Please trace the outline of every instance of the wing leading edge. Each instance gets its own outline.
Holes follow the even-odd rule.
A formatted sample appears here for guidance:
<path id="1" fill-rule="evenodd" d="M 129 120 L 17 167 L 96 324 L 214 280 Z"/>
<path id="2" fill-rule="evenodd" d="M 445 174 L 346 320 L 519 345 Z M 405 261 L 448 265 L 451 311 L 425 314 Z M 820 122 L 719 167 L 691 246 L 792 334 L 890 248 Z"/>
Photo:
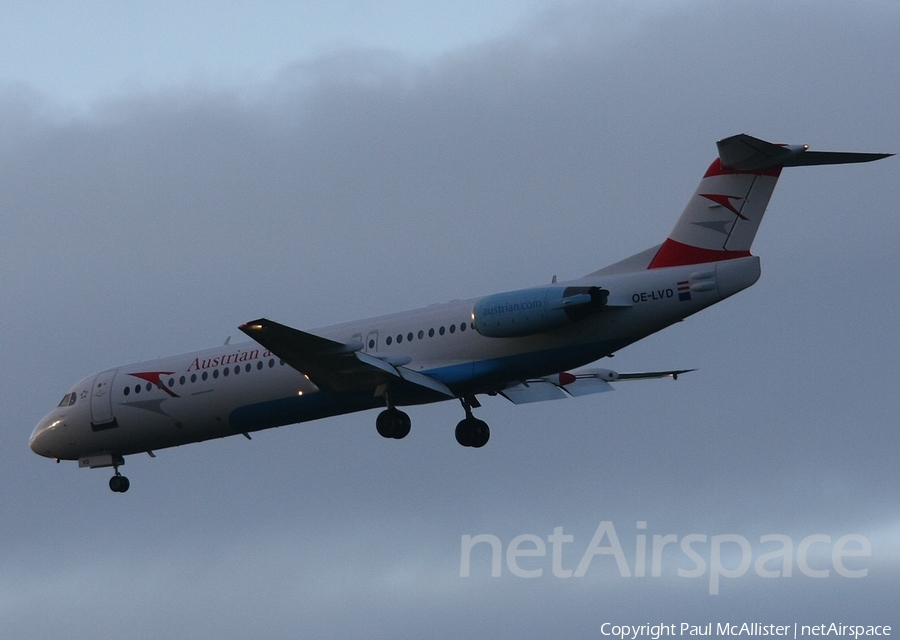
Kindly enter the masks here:
<path id="1" fill-rule="evenodd" d="M 286 362 L 290 366 L 305 375 L 319 388 L 335 392 L 372 390 L 376 392 L 385 385 L 413 385 L 421 390 L 426 389 L 445 398 L 455 397 L 452 391 L 439 381 L 423 374 L 363 352 L 361 343 L 343 343 L 292 328 L 267 319 L 262 318 L 241 325 L 239 329 Z"/>

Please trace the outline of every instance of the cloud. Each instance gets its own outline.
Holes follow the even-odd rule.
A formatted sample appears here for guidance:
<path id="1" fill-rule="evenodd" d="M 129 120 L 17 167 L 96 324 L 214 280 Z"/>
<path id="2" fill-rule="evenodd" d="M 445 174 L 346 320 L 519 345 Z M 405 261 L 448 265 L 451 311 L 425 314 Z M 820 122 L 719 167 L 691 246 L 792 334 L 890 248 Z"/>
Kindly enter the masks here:
<path id="1" fill-rule="evenodd" d="M 0 475 L 11 501 L 0 528 L 3 629 L 18 637 L 133 635 L 311 635 L 327 630 L 366 636 L 470 635 L 595 637 L 602 620 L 641 624 L 650 614 L 695 619 L 749 616 L 811 620 L 832 616 L 890 623 L 896 552 L 888 536 L 895 512 L 896 318 L 896 159 L 865 166 L 786 170 L 754 248 L 763 258 L 763 277 L 753 289 L 621 352 L 608 365 L 623 371 L 685 366 L 700 370 L 673 382 L 622 383 L 615 394 L 521 408 L 489 397 L 478 414 L 492 425 L 492 442 L 478 453 L 457 447 L 451 431 L 463 413 L 455 403 L 414 408 L 411 437 L 395 444 L 378 438 L 368 412 L 265 432 L 248 441 L 230 439 L 128 458 L 132 489 L 125 497 L 108 492 L 105 474 L 39 460 L 25 446 L 28 431 L 78 378 L 109 366 L 219 344 L 242 321 L 264 315 L 304 328 L 581 275 L 662 241 L 714 153 L 714 140 L 740 131 L 819 149 L 897 151 L 897 11 L 891 4 L 698 3 L 650 11 L 579 4 L 554 8 L 509 35 L 423 61 L 385 50 L 349 50 L 287 64 L 271 82 L 235 88 L 190 84 L 110 97 L 83 113 L 69 113 L 22 85 L 0 90 L 0 296 L 7 314 L 0 337 L 7 372 L 0 399 L 4 412 Z M 714 600 L 688 579 L 608 579 L 601 571 L 582 580 L 458 577 L 460 535 L 489 533 L 507 542 L 520 533 L 548 536 L 559 525 L 585 542 L 603 519 L 613 521 L 634 544 L 634 522 L 647 520 L 649 534 L 840 535 L 859 533 L 873 540 L 871 575 L 863 580 L 737 579 Z"/>

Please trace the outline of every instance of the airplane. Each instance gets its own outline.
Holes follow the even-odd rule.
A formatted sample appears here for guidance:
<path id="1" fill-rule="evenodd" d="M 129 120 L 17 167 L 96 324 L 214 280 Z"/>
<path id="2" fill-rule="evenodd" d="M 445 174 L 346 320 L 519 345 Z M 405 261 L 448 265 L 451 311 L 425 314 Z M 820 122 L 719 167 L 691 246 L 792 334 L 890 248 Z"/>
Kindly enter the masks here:
<path id="1" fill-rule="evenodd" d="M 34 429 L 29 442 L 34 453 L 57 460 L 78 460 L 79 467 L 114 469 L 109 488 L 123 494 L 131 484 L 119 470 L 126 455 L 149 454 L 161 449 L 251 432 L 379 407 L 375 430 L 386 439 L 402 439 L 410 433 L 411 419 L 400 407 L 458 399 L 466 416 L 456 426 L 455 437 L 463 447 L 481 448 L 491 436 L 488 424 L 472 415 L 480 395 L 501 396 L 517 404 L 605 392 L 619 381 L 675 377 L 689 369 L 624 374 L 590 365 L 754 284 L 760 276 L 760 261 L 749 250 L 783 167 L 869 162 L 894 154 L 809 151 L 808 145 L 781 145 L 740 134 L 717 141 L 718 157 L 712 162 L 665 242 L 577 279 L 458 301 L 303 332 L 263 317 L 239 326 L 252 341 L 112 368 L 91 375 L 76 383 Z"/>

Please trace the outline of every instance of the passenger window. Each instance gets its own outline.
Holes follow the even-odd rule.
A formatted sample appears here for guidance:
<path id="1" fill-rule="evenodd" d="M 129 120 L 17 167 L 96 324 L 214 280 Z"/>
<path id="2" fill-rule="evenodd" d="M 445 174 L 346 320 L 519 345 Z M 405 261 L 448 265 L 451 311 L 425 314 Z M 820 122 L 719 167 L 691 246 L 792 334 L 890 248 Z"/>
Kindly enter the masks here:
<path id="1" fill-rule="evenodd" d="M 127 396 L 129 395 L 130 391 L 130 387 L 128 387 L 126 386 L 123 390 L 124 395 Z M 61 404 L 60 406 L 62 406 Z"/>
<path id="2" fill-rule="evenodd" d="M 179 384 L 182 385 L 184 385 L 186 381 L 185 376 L 181 376 L 179 380 Z"/>
<path id="3" fill-rule="evenodd" d="M 398 334 L 396 340 L 397 338 L 397 344 L 402 343 L 403 339 L 403 338 L 402 334 Z"/>
<path id="4" fill-rule="evenodd" d="M 223 367 L 223 374 L 226 378 L 228 376 L 230 372 L 230 368 L 229 367 L 225 367 L 224 369 Z M 214 375 L 215 377 L 215 374 Z"/>
<path id="5" fill-rule="evenodd" d="M 149 392 L 152 390 L 152 384 L 149 382 L 147 382 L 146 385 L 146 391 Z"/>
<path id="6" fill-rule="evenodd" d="M 466 329 L 466 324 L 464 323 L 460 323 L 460 331 L 464 332 Z"/>
<path id="7" fill-rule="evenodd" d="M 263 362 L 262 361 L 258 361 L 257 364 L 257 368 L 258 370 L 262 370 L 263 366 Z"/>
<path id="8" fill-rule="evenodd" d="M 435 328 L 430 328 L 428 332 L 429 337 L 433 337 L 435 332 L 434 329 Z"/>
<path id="9" fill-rule="evenodd" d="M 140 393 L 141 389 L 141 385 L 136 385 L 135 388 L 135 393 L 138 394 Z"/>
<path id="10" fill-rule="evenodd" d="M 245 370 L 246 372 L 250 372 L 251 370 L 251 364 L 249 363 L 248 362 L 245 366 Z"/>
<path id="11" fill-rule="evenodd" d="M 169 387 L 174 387 L 175 383 L 175 382 L 174 378 L 170 378 L 169 381 Z"/>
<path id="12" fill-rule="evenodd" d="M 213 372 L 213 378 L 216 379 L 219 377 L 219 370 L 217 369 L 216 368 Z"/>
<path id="13" fill-rule="evenodd" d="M 439 334 L 443 336 L 445 333 L 445 327 L 443 326 L 442 325 L 439 329 Z"/>
<path id="14" fill-rule="evenodd" d="M 456 325 L 455 324 L 451 324 L 449 328 L 449 330 L 451 334 L 455 333 L 456 329 Z"/>
<path id="15" fill-rule="evenodd" d="M 391 336 L 387 336 L 385 341 L 388 346 L 392 344 L 393 339 Z"/>
<path id="16" fill-rule="evenodd" d="M 413 339 L 413 333 L 411 332 L 410 331 L 407 335 L 407 339 L 408 341 L 412 341 Z"/>
<path id="17" fill-rule="evenodd" d="M 204 371 L 202 374 L 202 380 L 205 381 L 208 379 L 208 372 Z"/>
<path id="18" fill-rule="evenodd" d="M 419 330 L 417 335 L 418 339 L 422 340 L 424 336 L 424 332 L 423 330 Z"/>

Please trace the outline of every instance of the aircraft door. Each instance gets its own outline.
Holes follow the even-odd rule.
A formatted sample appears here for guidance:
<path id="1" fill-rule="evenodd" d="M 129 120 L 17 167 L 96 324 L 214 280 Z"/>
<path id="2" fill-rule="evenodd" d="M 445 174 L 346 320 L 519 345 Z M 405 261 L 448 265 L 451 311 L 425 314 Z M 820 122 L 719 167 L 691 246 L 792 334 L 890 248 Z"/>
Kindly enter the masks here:
<path id="1" fill-rule="evenodd" d="M 90 403 L 91 411 L 91 422 L 95 425 L 109 424 L 115 421 L 113 414 L 111 396 L 113 379 L 118 370 L 112 370 L 110 371 L 102 372 L 96 376 L 92 386 Z"/>
<path id="2" fill-rule="evenodd" d="M 367 336 L 365 343 L 365 352 L 378 352 L 378 331 L 371 331 Z"/>

